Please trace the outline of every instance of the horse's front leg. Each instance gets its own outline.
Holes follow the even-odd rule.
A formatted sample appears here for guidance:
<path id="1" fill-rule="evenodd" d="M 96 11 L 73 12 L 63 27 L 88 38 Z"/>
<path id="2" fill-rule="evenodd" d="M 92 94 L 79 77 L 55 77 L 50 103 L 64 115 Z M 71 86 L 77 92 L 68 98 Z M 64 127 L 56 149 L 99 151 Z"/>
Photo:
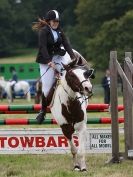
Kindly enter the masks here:
<path id="1" fill-rule="evenodd" d="M 13 102 L 13 98 L 11 90 L 10 92 L 7 92 L 7 99 L 9 104 Z"/>
<path id="2" fill-rule="evenodd" d="M 84 122 L 79 122 L 81 123 L 77 123 L 76 127 L 78 128 L 76 128 L 78 131 L 79 144 L 78 151 L 78 156 L 80 168 L 81 171 L 86 171 L 86 167 L 85 156 L 85 149 L 86 135 L 86 123 Z"/>
<path id="3" fill-rule="evenodd" d="M 24 93 L 28 102 L 32 101 L 31 100 L 31 95 L 29 90 L 25 93 Z"/>
<path id="4" fill-rule="evenodd" d="M 69 143 L 71 148 L 71 152 L 73 156 L 73 160 L 74 170 L 76 171 L 80 171 L 80 166 L 78 162 L 77 152 L 77 148 L 71 139 L 70 141 L 69 139 Z"/>
<path id="5" fill-rule="evenodd" d="M 74 170 L 75 170 L 79 171 L 80 169 L 80 168 L 77 157 L 77 149 L 73 141 L 72 140 L 72 135 L 74 132 L 74 127 L 70 124 L 65 124 L 61 125 L 61 128 L 63 133 L 68 140 L 70 145 L 71 151 L 71 152 L 73 156 Z"/>

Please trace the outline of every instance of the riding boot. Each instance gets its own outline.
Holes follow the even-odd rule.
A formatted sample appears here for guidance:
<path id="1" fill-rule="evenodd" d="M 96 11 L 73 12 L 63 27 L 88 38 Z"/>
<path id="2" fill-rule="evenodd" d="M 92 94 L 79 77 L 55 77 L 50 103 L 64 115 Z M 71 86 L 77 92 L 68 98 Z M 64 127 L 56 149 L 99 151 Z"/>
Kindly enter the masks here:
<path id="1" fill-rule="evenodd" d="M 42 96 L 42 108 L 36 118 L 38 123 L 40 124 L 44 121 L 47 109 L 47 100 L 45 96 L 44 95 L 43 93 Z"/>

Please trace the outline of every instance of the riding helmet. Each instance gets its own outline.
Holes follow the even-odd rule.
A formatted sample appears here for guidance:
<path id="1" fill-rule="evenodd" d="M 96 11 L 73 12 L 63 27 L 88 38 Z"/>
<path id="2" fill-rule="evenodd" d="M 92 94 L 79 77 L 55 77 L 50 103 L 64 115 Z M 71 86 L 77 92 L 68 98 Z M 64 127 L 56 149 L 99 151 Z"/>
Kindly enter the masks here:
<path id="1" fill-rule="evenodd" d="M 48 11 L 45 17 L 45 19 L 49 21 L 50 20 L 55 20 L 59 21 L 60 20 L 58 11 L 54 10 L 49 10 L 51 11 Z"/>

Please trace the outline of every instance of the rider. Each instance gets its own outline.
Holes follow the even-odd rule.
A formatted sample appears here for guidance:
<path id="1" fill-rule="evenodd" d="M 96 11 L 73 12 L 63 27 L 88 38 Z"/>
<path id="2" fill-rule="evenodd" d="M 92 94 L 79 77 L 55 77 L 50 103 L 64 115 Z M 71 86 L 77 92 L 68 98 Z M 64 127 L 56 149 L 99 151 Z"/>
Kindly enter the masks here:
<path id="1" fill-rule="evenodd" d="M 60 27 L 60 17 L 58 11 L 54 10 L 51 10 L 46 13 L 45 19 L 40 19 L 37 23 L 33 25 L 33 29 L 39 31 L 39 49 L 38 54 L 36 60 L 40 65 L 40 72 L 42 83 L 42 93 L 43 91 L 42 98 L 42 108 L 36 118 L 38 122 L 38 123 L 42 123 L 46 114 L 46 107 L 49 105 L 47 96 L 48 96 L 50 90 L 55 81 L 56 72 L 54 71 L 61 71 L 61 63 L 63 63 L 67 64 L 68 62 L 65 57 L 62 57 L 66 54 L 66 50 L 72 60 L 76 58 L 70 44 L 67 39 L 63 31 Z"/>
<path id="2" fill-rule="evenodd" d="M 18 78 L 16 70 L 14 70 L 16 69 L 12 70 L 12 79 L 14 82 L 15 80 L 17 84 L 18 81 Z"/>

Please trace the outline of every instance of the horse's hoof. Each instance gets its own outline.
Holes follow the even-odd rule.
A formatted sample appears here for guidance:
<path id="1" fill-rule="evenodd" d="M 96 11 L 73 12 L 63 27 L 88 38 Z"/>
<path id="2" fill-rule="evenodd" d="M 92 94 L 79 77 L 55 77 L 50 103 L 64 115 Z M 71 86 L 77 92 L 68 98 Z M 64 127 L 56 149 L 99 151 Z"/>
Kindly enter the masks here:
<path id="1" fill-rule="evenodd" d="M 42 124 L 44 120 L 44 114 L 45 116 L 44 112 L 39 112 L 39 113 L 36 118 L 36 119 L 38 123 L 38 124 Z"/>
<path id="2" fill-rule="evenodd" d="M 83 172 L 87 172 L 87 169 L 84 168 L 79 171 Z"/>
<path id="3" fill-rule="evenodd" d="M 80 166 L 76 165 L 73 170 L 76 171 L 80 171 Z"/>

